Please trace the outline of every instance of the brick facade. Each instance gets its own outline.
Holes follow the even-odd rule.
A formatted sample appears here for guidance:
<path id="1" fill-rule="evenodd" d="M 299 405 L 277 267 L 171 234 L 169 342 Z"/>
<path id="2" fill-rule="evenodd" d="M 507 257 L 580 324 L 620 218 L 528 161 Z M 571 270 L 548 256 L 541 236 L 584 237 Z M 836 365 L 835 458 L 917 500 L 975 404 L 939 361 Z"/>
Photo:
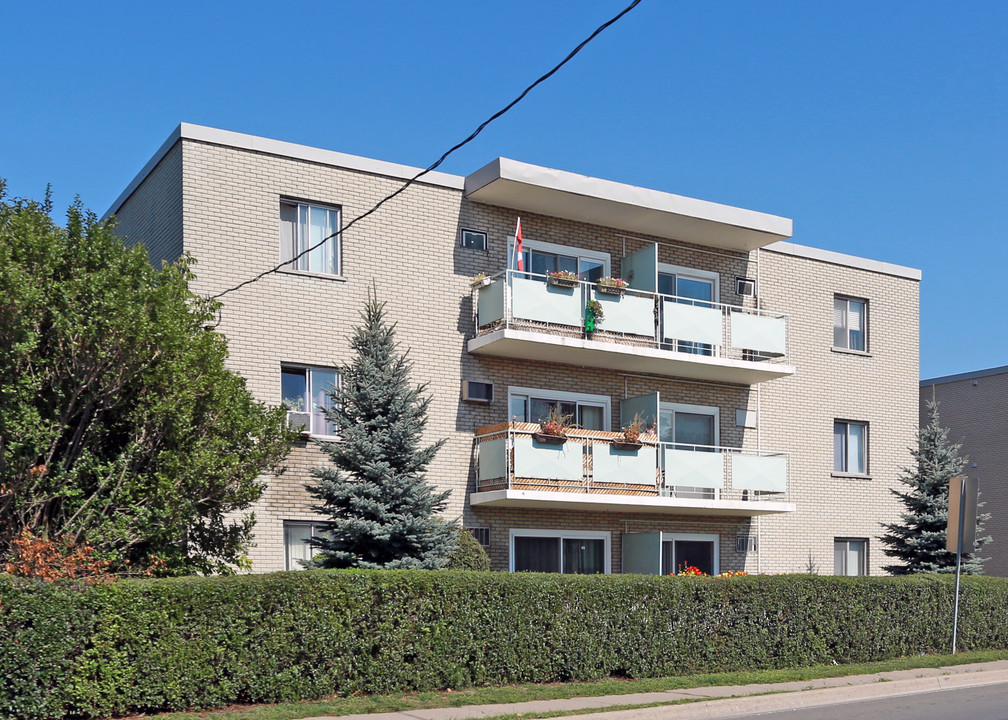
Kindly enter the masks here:
<path id="1" fill-rule="evenodd" d="M 476 332 L 470 276 L 499 273 L 507 264 L 507 239 L 514 231 L 516 211 L 465 199 L 460 182 L 440 177 L 416 184 L 342 235 L 341 277 L 282 271 L 224 297 L 219 330 L 229 338 L 229 365 L 246 378 L 250 391 L 264 402 L 279 403 L 281 363 L 331 367 L 349 359 L 349 335 L 371 288 L 386 302 L 402 348 L 409 348 L 415 383 L 427 383 L 431 397 L 427 440 L 448 439 L 427 473 L 432 483 L 453 490 L 446 516 L 492 530 L 490 552 L 495 569 L 508 568 L 510 528 L 605 530 L 611 533 L 612 572 L 621 570 L 621 534 L 630 531 L 702 532 L 720 535 L 720 569 L 759 572 L 804 571 L 811 560 L 822 573 L 833 571 L 833 538 L 865 538 L 869 544 L 869 572 L 880 573 L 879 523 L 894 520 L 898 511 L 889 491 L 908 459 L 917 419 L 919 282 L 914 278 L 843 261 L 844 256 L 828 253 L 829 261 L 790 245 L 747 252 L 720 251 L 658 237 L 629 236 L 617 229 L 521 211 L 524 238 L 610 253 L 614 276 L 624 254 L 657 241 L 660 262 L 718 273 L 721 303 L 753 306 L 755 299 L 735 295 L 735 277 L 758 278 L 761 307 L 788 314 L 792 376 L 751 385 L 650 377 L 597 368 L 469 354 L 466 343 Z M 470 506 L 467 498 L 475 483 L 475 429 L 507 420 L 509 385 L 609 396 L 614 429 L 630 420 L 619 416 L 619 400 L 658 390 L 664 400 L 719 408 L 721 446 L 771 449 L 791 453 L 790 494 L 795 512 L 753 518 Z M 254 143 L 217 143 L 183 135 L 113 208 L 127 241 L 146 243 L 153 263 L 186 252 L 197 258 L 195 292 L 214 294 L 279 262 L 278 223 L 281 198 L 341 207 L 345 223 L 403 184 L 396 174 L 256 149 Z M 256 506 L 256 542 L 250 553 L 255 571 L 284 569 L 283 520 L 312 520 L 311 500 L 304 488 L 311 468 L 327 461 L 313 442 L 301 440 L 292 451 L 283 476 L 267 479 L 267 491 Z M 837 477 L 832 472 L 833 419 L 866 421 L 870 428 L 868 477 Z M 868 352 L 846 353 L 832 350 L 833 294 L 866 298 L 870 307 Z M 494 399 L 488 406 L 463 402 L 460 390 L 463 379 L 493 383 Z M 462 228 L 487 232 L 487 251 L 460 248 L 458 239 Z M 759 414 L 759 430 L 735 426 L 736 408 Z M 736 536 L 758 536 L 757 552 L 736 553 Z"/>

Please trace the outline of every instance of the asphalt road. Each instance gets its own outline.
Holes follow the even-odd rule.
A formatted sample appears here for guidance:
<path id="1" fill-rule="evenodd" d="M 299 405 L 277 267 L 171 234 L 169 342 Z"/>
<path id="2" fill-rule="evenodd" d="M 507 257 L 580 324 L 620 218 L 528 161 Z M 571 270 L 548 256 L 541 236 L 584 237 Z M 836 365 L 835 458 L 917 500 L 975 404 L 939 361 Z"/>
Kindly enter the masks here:
<path id="1" fill-rule="evenodd" d="M 765 720 L 841 720 L 862 719 L 871 720 L 1008 720 L 1008 684 L 996 684 L 970 688 L 921 693 L 897 697 L 837 704 L 818 707 L 808 707 L 772 713 L 756 713 L 745 716 Z"/>

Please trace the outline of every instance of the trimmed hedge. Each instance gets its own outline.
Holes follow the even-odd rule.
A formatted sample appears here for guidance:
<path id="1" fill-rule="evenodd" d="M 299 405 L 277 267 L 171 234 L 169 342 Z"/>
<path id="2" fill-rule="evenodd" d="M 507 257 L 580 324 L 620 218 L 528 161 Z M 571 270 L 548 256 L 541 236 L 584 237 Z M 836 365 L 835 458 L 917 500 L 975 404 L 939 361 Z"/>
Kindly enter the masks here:
<path id="1" fill-rule="evenodd" d="M 685 578 L 400 571 L 307 571 L 255 576 L 128 581 L 86 588 L 21 581 L 0 575 L 0 716 L 21 718 L 86 717 L 322 697 L 331 694 L 597 679 L 611 675 L 634 677 L 868 661 L 949 649 L 953 588 L 952 577 L 842 578 L 801 575 L 722 578 Z M 1008 579 L 963 577 L 959 638 L 960 649 L 999 649 L 1008 646 Z"/>

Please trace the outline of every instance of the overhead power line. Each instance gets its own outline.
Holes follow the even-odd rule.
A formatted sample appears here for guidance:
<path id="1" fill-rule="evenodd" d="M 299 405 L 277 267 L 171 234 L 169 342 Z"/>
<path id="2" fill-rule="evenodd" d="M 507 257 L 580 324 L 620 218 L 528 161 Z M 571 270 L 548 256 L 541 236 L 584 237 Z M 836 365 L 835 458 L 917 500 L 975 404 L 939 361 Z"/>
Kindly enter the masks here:
<path id="1" fill-rule="evenodd" d="M 374 213 L 386 203 L 400 194 L 425 175 L 435 170 L 453 153 L 473 140 L 491 123 L 506 113 L 522 100 L 536 87 L 548 79 L 580 52 L 583 48 L 605 30 L 618 21 L 637 6 L 642 0 L 633 0 L 629 5 L 609 20 L 601 25 L 579 44 L 561 61 L 546 73 L 538 78 L 513 100 L 482 123 L 467 137 L 442 154 L 435 162 L 409 179 L 398 189 L 384 197 L 368 210 L 340 227 L 338 230 L 284 262 L 266 270 L 251 278 L 211 296 L 212 299 L 217 299 L 227 294 L 256 282 L 269 275 L 279 271 Z"/>

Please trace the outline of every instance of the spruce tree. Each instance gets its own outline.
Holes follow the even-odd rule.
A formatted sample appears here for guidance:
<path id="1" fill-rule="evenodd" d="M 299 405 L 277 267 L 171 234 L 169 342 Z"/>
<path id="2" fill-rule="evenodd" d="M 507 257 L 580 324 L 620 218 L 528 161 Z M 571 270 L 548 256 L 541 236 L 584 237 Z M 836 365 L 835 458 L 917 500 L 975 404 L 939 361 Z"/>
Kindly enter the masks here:
<path id="1" fill-rule="evenodd" d="M 917 447 L 911 450 L 916 464 L 915 469 L 905 469 L 899 480 L 907 486 L 907 491 L 891 490 L 905 506 L 901 523 L 883 525 L 887 532 L 882 538 L 885 554 L 903 562 L 883 567 L 887 571 L 895 575 L 936 572 L 941 573 L 955 572 L 956 554 L 945 549 L 946 543 L 949 486 L 951 478 L 962 475 L 966 461 L 958 454 L 962 444 L 949 443 L 947 429 L 941 427 L 937 401 L 927 403 L 929 418 L 927 424 L 919 429 Z M 981 574 L 984 560 L 975 553 L 963 554 L 962 573 Z M 983 527 L 990 515 L 978 513 L 976 532 L 978 550 L 991 541 L 990 536 L 983 535 Z"/>
<path id="2" fill-rule="evenodd" d="M 427 387 L 410 385 L 411 364 L 405 353 L 400 354 L 395 339 L 395 325 L 386 322 L 385 305 L 370 294 L 361 316 L 364 324 L 354 329 L 351 342 L 355 359 L 339 368 L 341 385 L 333 391 L 334 407 L 326 413 L 337 426 L 340 441 L 322 444 L 335 468 L 316 468 L 312 471 L 317 481 L 308 490 L 321 502 L 315 509 L 329 517 L 325 535 L 309 541 L 320 550 L 312 564 L 332 568 L 406 568 L 437 569 L 446 564 L 456 544 L 456 526 L 435 517 L 445 506 L 450 491 L 435 493 L 423 474 L 445 440 L 426 447 L 420 447 L 430 399 L 422 395 Z"/>

